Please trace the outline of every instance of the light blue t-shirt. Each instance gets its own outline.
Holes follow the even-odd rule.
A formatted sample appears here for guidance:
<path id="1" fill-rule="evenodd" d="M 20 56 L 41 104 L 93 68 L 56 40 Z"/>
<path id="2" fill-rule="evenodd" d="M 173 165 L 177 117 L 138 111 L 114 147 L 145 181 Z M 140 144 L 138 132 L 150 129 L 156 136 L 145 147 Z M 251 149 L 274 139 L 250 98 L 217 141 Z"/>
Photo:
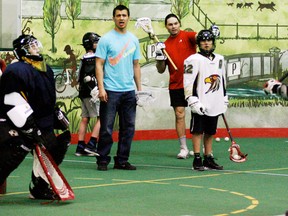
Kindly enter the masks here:
<path id="1" fill-rule="evenodd" d="M 131 33 L 121 34 L 113 29 L 107 33 L 99 40 L 96 51 L 96 57 L 100 58 L 105 60 L 104 67 L 104 86 L 105 90 L 116 91 L 130 91 L 135 89 L 134 79 L 133 60 L 140 59 L 140 48 L 138 39 Z"/>

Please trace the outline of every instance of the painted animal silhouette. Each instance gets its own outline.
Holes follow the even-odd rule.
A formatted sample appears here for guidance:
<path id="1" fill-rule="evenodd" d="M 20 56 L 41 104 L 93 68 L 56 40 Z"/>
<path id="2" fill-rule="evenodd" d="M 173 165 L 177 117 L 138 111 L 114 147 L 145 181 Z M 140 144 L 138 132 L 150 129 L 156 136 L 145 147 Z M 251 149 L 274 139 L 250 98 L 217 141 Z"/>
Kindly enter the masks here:
<path id="1" fill-rule="evenodd" d="M 275 6 L 276 6 L 274 2 L 268 3 L 262 3 L 258 1 L 259 6 L 258 7 L 256 10 L 256 12 L 259 8 L 261 12 L 262 10 L 263 9 L 269 9 L 273 11 L 273 12 L 276 11 Z"/>

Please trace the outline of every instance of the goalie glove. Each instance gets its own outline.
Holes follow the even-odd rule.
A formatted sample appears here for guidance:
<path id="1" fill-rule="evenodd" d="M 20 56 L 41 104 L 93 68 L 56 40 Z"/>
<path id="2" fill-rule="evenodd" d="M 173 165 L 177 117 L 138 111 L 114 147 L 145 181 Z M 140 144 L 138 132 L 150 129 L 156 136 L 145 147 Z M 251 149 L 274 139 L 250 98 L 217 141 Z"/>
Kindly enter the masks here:
<path id="1" fill-rule="evenodd" d="M 245 162 L 247 159 L 248 154 L 243 154 L 240 150 L 240 146 L 238 144 L 234 143 L 230 146 L 229 150 L 230 154 L 230 160 L 234 162 L 241 163 L 241 162 Z"/>
<path id="2" fill-rule="evenodd" d="M 280 87 L 281 89 L 282 83 L 277 80 L 273 79 L 269 79 L 264 85 L 264 90 L 263 88 L 264 92 L 268 95 L 269 94 L 273 94 L 279 92 L 278 90 Z"/>
<path id="3" fill-rule="evenodd" d="M 96 86 L 91 90 L 90 94 L 92 98 L 90 100 L 91 102 L 96 103 L 98 100 L 99 102 L 99 91 L 98 86 Z"/>
<path id="4" fill-rule="evenodd" d="M 137 91 L 135 95 L 136 97 L 136 104 L 140 107 L 142 107 L 152 102 L 153 100 L 154 102 L 154 96 L 153 98 L 152 92 L 148 91 Z"/>
<path id="5" fill-rule="evenodd" d="M 158 60 L 166 60 L 167 58 L 167 56 L 163 53 L 163 49 L 167 48 L 166 47 L 164 43 L 162 42 L 158 42 L 156 45 L 156 49 L 155 53 L 156 55 L 155 59 Z"/>
<path id="6" fill-rule="evenodd" d="M 188 104 L 191 109 L 192 113 L 194 113 L 200 115 L 204 115 L 205 113 L 205 108 L 203 104 L 199 101 L 198 97 L 192 96 L 188 97 L 187 100 Z"/>
<path id="7" fill-rule="evenodd" d="M 220 30 L 218 26 L 214 24 L 212 25 L 211 26 L 209 30 L 211 31 L 215 38 L 218 38 L 220 35 Z"/>
<path id="8" fill-rule="evenodd" d="M 30 149 L 34 147 L 35 146 L 31 146 L 31 145 L 37 143 L 42 144 L 46 144 L 46 143 L 41 134 L 41 132 L 38 128 L 32 114 L 33 114 L 33 111 L 31 107 L 27 101 L 17 92 L 11 92 L 13 93 L 6 94 L 4 97 L 4 104 L 8 105 L 13 106 L 7 113 L 7 115 L 13 124 L 18 128 L 21 135 L 27 138 L 32 144 L 27 144 L 26 142 L 25 146 Z"/>

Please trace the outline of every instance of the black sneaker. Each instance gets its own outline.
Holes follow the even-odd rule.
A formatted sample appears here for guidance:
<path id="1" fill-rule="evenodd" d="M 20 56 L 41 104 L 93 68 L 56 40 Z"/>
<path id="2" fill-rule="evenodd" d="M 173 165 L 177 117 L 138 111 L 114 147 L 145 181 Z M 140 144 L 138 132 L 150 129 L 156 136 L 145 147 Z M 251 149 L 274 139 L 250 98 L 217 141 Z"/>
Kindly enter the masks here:
<path id="1" fill-rule="evenodd" d="M 208 156 L 204 156 L 203 165 L 205 168 L 210 169 L 219 170 L 223 170 L 223 166 L 218 165 L 214 160 L 214 157 L 210 156 L 206 157 Z"/>
<path id="2" fill-rule="evenodd" d="M 202 158 L 200 157 L 194 157 L 193 164 L 193 169 L 199 171 L 204 171 L 204 167 L 202 162 Z"/>
<path id="3" fill-rule="evenodd" d="M 98 163 L 97 161 L 97 166 L 98 164 L 97 169 L 97 170 L 102 171 L 107 171 L 108 169 L 108 163 L 106 162 L 100 162 Z"/>
<path id="4" fill-rule="evenodd" d="M 121 164 L 117 162 L 115 162 L 114 165 L 114 169 L 129 170 L 136 170 L 136 167 L 132 165 L 128 162 L 125 162 Z"/>
<path id="5" fill-rule="evenodd" d="M 87 145 L 85 146 L 84 150 L 85 152 L 90 154 L 94 156 L 99 156 L 98 152 L 97 154 L 96 144 L 90 141 L 89 141 Z"/>
<path id="6" fill-rule="evenodd" d="M 47 188 L 40 187 L 38 188 L 34 186 L 33 188 L 30 183 L 29 188 L 30 193 L 29 197 L 30 199 L 34 199 L 51 200 L 59 200 L 58 194 L 57 196 L 52 189 L 47 187 Z"/>
<path id="7" fill-rule="evenodd" d="M 85 145 L 79 144 L 78 144 L 76 149 L 75 156 L 94 156 L 94 154 L 89 153 L 84 150 L 85 149 Z"/>

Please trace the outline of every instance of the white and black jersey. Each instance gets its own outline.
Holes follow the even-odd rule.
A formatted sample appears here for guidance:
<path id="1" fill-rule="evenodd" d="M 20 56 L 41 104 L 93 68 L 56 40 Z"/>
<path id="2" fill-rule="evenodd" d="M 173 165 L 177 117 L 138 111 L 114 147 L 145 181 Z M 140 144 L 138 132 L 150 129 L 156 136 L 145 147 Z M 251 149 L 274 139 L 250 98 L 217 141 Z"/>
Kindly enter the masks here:
<path id="1" fill-rule="evenodd" d="M 224 58 L 222 55 L 214 54 L 211 55 L 211 58 L 206 57 L 198 53 L 196 53 L 188 57 L 184 62 L 184 81 L 185 97 L 186 99 L 191 96 L 195 96 L 199 98 L 200 102 L 206 107 L 205 115 L 210 116 L 216 116 L 224 112 L 225 112 L 224 99 L 225 94 L 226 96 L 226 84 L 225 73 Z"/>

